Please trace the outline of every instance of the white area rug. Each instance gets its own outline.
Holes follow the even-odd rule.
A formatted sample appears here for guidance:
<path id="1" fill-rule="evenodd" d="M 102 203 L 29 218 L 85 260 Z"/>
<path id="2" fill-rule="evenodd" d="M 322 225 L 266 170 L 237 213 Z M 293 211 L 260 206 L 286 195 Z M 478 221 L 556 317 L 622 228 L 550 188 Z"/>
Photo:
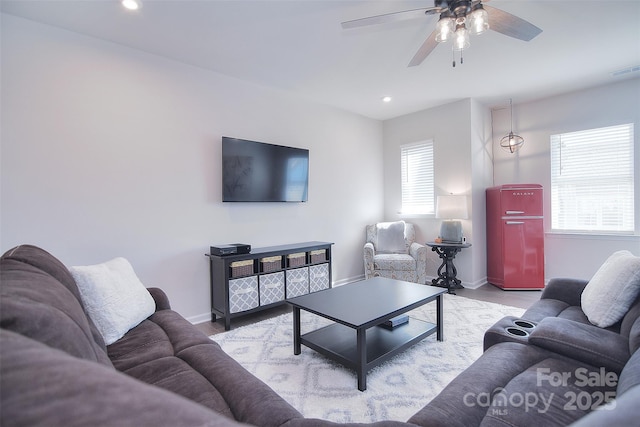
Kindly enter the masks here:
<path id="1" fill-rule="evenodd" d="M 444 307 L 444 342 L 437 342 L 435 333 L 392 359 L 368 372 L 366 392 L 358 392 L 356 373 L 304 346 L 299 356 L 293 355 L 292 314 L 287 314 L 212 336 L 227 353 L 253 374 L 266 383 L 306 417 L 323 419 L 338 422 L 372 422 L 384 420 L 406 421 L 433 398 L 456 376 L 465 369 L 482 354 L 483 333 L 498 320 L 507 315 L 520 316 L 525 310 L 516 308 L 445 294 Z M 308 332 L 328 323 L 325 319 L 302 311 L 302 333 Z M 435 301 L 410 312 L 410 316 L 435 323 Z"/>

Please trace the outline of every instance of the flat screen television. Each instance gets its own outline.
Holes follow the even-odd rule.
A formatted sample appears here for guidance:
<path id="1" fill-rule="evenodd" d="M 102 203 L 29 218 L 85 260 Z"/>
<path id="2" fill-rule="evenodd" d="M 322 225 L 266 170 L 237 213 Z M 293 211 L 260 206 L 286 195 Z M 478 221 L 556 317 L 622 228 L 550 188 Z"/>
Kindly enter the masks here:
<path id="1" fill-rule="evenodd" d="M 308 196 L 309 150 L 227 137 L 222 137 L 222 170 L 223 202 L 307 202 Z"/>

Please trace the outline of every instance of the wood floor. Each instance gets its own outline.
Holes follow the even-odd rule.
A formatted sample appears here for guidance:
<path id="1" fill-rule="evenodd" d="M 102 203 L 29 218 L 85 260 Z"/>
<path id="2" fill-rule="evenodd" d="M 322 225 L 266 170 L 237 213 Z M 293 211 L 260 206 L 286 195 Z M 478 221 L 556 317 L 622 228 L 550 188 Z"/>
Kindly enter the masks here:
<path id="1" fill-rule="evenodd" d="M 464 297 L 526 309 L 532 304 L 540 298 L 541 291 L 504 291 L 490 284 L 486 284 L 476 289 L 460 289 L 456 290 L 456 294 Z M 291 311 L 291 307 L 287 305 L 283 305 L 278 307 L 238 318 L 232 319 L 232 328 L 254 323 L 272 317 L 287 313 Z M 224 332 L 224 321 L 219 319 L 214 323 L 208 321 L 196 325 L 200 330 L 209 336 L 219 333 Z"/>

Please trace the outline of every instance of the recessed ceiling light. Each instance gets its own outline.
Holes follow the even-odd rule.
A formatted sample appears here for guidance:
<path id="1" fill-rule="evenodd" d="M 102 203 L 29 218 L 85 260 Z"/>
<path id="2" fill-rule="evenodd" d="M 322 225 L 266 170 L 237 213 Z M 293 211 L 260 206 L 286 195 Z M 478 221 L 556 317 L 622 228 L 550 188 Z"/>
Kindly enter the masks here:
<path id="1" fill-rule="evenodd" d="M 129 10 L 138 10 L 141 6 L 142 5 L 140 1 L 141 0 L 121 0 L 121 2 L 122 6 Z"/>
<path id="2" fill-rule="evenodd" d="M 390 102 L 393 99 L 389 96 L 386 96 L 382 98 L 382 101 L 386 103 Z"/>

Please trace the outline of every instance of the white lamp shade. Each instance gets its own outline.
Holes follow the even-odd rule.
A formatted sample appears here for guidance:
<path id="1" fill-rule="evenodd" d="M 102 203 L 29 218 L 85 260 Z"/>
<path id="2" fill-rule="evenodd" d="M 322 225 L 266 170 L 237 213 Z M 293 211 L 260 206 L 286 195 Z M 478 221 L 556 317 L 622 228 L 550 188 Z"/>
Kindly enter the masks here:
<path id="1" fill-rule="evenodd" d="M 468 219 L 467 197 L 460 195 L 448 195 L 444 196 L 438 196 L 436 204 L 436 218 L 449 219 Z"/>

